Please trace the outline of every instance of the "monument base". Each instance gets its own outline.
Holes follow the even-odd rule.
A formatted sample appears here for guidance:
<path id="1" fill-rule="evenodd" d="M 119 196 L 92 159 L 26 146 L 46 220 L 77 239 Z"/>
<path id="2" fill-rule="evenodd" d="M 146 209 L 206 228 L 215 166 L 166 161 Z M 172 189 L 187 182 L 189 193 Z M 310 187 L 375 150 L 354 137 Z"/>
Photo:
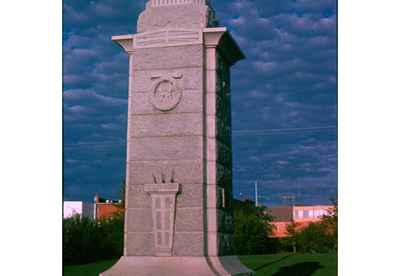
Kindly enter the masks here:
<path id="1" fill-rule="evenodd" d="M 100 276 L 176 276 L 195 276 L 210 276 L 219 275 L 228 276 L 232 275 L 239 276 L 247 276 L 254 275 L 254 273 L 241 264 L 240 260 L 235 256 L 207 257 L 150 257 L 132 256 L 126 257 L 124 256 L 112 267 L 108 270 L 100 274 Z"/>

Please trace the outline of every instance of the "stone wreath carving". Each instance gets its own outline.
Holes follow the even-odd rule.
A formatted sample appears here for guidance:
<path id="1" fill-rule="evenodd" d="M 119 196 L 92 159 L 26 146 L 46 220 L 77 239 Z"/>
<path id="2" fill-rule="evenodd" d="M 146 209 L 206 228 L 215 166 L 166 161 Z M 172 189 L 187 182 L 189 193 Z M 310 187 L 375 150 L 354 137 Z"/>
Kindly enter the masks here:
<path id="1" fill-rule="evenodd" d="M 154 81 L 153 87 L 150 92 L 150 96 L 149 100 L 152 105 L 157 109 L 164 112 L 170 111 L 176 108 L 176 107 L 180 102 L 182 98 L 183 92 L 181 81 L 183 75 L 178 73 L 174 73 L 176 74 L 162 76 L 160 75 L 155 75 L 150 78 Z"/>

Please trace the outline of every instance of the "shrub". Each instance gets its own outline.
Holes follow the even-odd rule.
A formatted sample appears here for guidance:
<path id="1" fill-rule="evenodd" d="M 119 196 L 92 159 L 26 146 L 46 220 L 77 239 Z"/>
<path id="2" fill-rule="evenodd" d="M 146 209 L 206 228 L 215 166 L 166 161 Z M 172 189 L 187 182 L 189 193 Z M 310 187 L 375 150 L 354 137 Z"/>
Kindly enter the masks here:
<path id="1" fill-rule="evenodd" d="M 77 216 L 63 220 L 63 260 L 65 264 L 80 264 L 118 257 L 122 255 L 123 249 L 123 214 L 99 221 L 94 221 L 87 218 L 82 218 Z"/>
<path id="2" fill-rule="evenodd" d="M 123 254 L 124 220 L 123 214 L 119 214 L 107 219 L 101 220 L 99 223 L 101 231 L 101 241 L 100 243 L 101 247 L 100 249 L 102 253 L 102 259 L 108 259 L 118 257 Z"/>
<path id="3" fill-rule="evenodd" d="M 297 245 L 298 251 L 302 252 L 313 253 L 327 253 L 334 250 L 333 243 L 332 245 L 332 240 L 326 231 L 325 226 L 321 223 L 312 223 L 306 228 L 304 230 L 297 234 Z"/>

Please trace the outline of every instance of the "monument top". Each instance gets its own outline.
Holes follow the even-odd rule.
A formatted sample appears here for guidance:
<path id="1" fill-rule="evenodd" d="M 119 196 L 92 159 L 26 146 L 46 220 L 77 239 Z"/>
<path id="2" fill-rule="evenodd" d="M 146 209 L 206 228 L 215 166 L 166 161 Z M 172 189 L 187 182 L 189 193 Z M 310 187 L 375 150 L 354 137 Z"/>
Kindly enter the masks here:
<path id="1" fill-rule="evenodd" d="M 146 3 L 146 7 L 159 7 L 163 6 L 182 5 L 189 4 L 206 5 L 210 6 L 210 1 L 208 0 L 149 0 L 147 4 Z"/>
<path id="2" fill-rule="evenodd" d="M 146 9 L 140 14 L 137 26 L 139 33 L 154 31 L 165 29 L 181 28 L 190 29 L 201 29 L 211 27 L 217 27 L 218 25 L 214 10 L 209 0 L 149 0 L 146 5 Z"/>

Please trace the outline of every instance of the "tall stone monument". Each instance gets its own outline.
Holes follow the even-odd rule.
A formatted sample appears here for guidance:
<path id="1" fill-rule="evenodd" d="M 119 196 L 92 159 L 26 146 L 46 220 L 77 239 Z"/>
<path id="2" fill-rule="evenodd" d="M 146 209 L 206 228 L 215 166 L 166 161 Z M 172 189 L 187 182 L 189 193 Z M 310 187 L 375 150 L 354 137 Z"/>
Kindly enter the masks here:
<path id="1" fill-rule="evenodd" d="M 198 276 L 221 275 L 252 275 L 251 271 L 242 265 L 237 257 L 233 256 L 232 177 L 231 136 L 230 67 L 245 57 L 225 27 L 219 26 L 209 0 L 149 0 L 146 5 L 146 9 L 140 14 L 137 26 L 138 34 L 117 36 L 111 38 L 120 45 L 129 56 L 129 101 L 128 116 L 126 210 L 125 220 L 124 255 L 114 267 L 100 275 L 106 276 L 157 275 L 194 275 Z"/>

